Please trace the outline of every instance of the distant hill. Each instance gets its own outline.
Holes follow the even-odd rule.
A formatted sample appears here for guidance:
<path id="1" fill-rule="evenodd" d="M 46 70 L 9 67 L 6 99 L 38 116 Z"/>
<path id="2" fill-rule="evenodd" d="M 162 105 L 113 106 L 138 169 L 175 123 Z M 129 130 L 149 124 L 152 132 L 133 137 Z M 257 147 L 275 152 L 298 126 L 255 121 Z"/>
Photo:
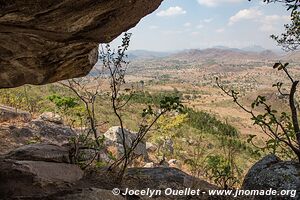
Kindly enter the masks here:
<path id="1" fill-rule="evenodd" d="M 172 53 L 168 52 L 158 52 L 154 51 L 140 50 L 132 50 L 134 51 L 129 51 L 128 53 L 128 57 L 130 60 L 145 59 L 150 59 L 161 58 L 169 56 Z"/>
<path id="2" fill-rule="evenodd" d="M 252 45 L 254 46 L 250 46 L 242 48 L 238 49 L 240 48 L 232 48 L 224 46 L 215 46 L 211 48 L 218 49 L 228 50 L 239 51 L 255 52 L 259 53 L 268 50 L 258 45 Z"/>
<path id="3" fill-rule="evenodd" d="M 255 45 L 247 47 L 240 49 L 244 51 L 255 52 L 260 52 L 258 53 L 265 51 L 266 51 L 266 49 L 258 45 Z"/>
<path id="4" fill-rule="evenodd" d="M 271 60 L 275 59 L 278 55 L 275 53 L 269 50 L 265 50 L 261 52 L 243 51 L 245 50 L 237 49 L 229 49 L 210 48 L 208 49 L 201 50 L 197 49 L 186 50 L 170 56 L 171 58 L 176 59 L 186 60 L 201 61 L 209 60 L 222 61 L 238 61 L 245 60 L 243 61 L 256 60 Z"/>

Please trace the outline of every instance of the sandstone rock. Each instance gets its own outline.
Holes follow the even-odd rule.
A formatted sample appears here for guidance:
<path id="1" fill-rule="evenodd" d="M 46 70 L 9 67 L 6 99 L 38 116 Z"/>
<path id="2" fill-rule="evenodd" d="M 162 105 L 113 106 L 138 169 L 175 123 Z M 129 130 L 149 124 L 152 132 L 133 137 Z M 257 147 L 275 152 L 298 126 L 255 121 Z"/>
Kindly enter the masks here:
<path id="1" fill-rule="evenodd" d="M 42 196 L 56 192 L 60 189 L 68 187 L 72 184 L 81 179 L 83 175 L 83 171 L 79 167 L 75 165 L 62 163 L 56 163 L 40 161 L 22 161 L 6 160 L 2 160 L 0 163 L 0 195 L 2 198 L 9 197 L 32 196 L 30 197 L 38 196 Z"/>
<path id="2" fill-rule="evenodd" d="M 142 189 L 143 188 L 153 188 L 157 189 L 174 188 L 174 189 L 179 188 L 184 188 L 188 187 L 197 186 L 202 187 L 198 189 L 206 190 L 207 189 L 216 189 L 217 187 L 210 184 L 204 181 L 191 176 L 182 171 L 178 169 L 172 168 L 158 167 L 153 168 L 129 168 L 126 173 L 122 184 L 125 186 L 130 184 L 130 182 L 132 179 L 137 181 L 134 187 Z"/>
<path id="3" fill-rule="evenodd" d="M 26 138 L 33 136 L 33 132 L 30 128 L 26 127 L 19 127 L 21 128 L 15 127 L 13 129 L 11 125 L 10 129 L 13 135 L 17 137 L 28 137 Z"/>
<path id="4" fill-rule="evenodd" d="M 0 88 L 14 87 L 22 85 L 26 83 L 33 84 L 43 84 L 86 75 L 97 62 L 98 48 L 98 43 L 106 43 L 111 41 L 123 32 L 135 26 L 141 18 L 155 10 L 163 0 L 111 0 L 107 1 L 91 0 L 53 0 L 49 1 L 39 0 L 9 0 L 7 1 L 1 1 L 0 10 L 0 64 L 1 68 L 0 73 Z"/>
<path id="5" fill-rule="evenodd" d="M 41 120 L 32 120 L 30 123 L 30 125 L 34 131 L 37 135 L 51 139 L 58 141 L 65 141 L 69 139 L 70 137 L 75 136 L 76 136 L 76 134 L 73 130 L 66 126 Z"/>
<path id="6" fill-rule="evenodd" d="M 144 166 L 144 168 L 153 168 L 154 167 L 154 163 L 152 162 L 148 163 L 147 162 Z"/>
<path id="7" fill-rule="evenodd" d="M 26 145 L 18 148 L 12 151 L 7 155 L 5 157 L 9 159 L 20 160 L 42 161 L 53 162 L 66 163 L 70 163 L 69 152 L 68 148 L 52 144 L 29 144 L 31 145 Z"/>
<path id="8" fill-rule="evenodd" d="M 55 123 L 58 124 L 63 124 L 63 120 L 61 116 L 52 112 L 45 112 L 43 113 L 38 117 L 42 120 Z"/>
<path id="9" fill-rule="evenodd" d="M 157 146 L 156 146 L 153 144 L 149 142 L 146 142 L 146 147 L 147 151 L 151 152 L 155 152 L 157 150 Z"/>
<path id="10" fill-rule="evenodd" d="M 297 196 L 293 199 L 300 199 L 300 164 L 293 162 L 282 161 L 274 155 L 268 155 L 255 164 L 248 172 L 244 180 L 242 188 L 252 190 L 268 190 L 271 188 L 278 191 L 285 190 L 297 190 Z M 261 200 L 270 199 L 291 199 L 290 196 L 258 196 L 254 199 L 263 199 Z"/>
<path id="11" fill-rule="evenodd" d="M 26 122 L 31 120 L 31 114 L 27 112 L 19 110 L 15 108 L 10 107 L 2 105 L 0 105 L 0 122 L 14 120 L 21 120 Z M 0 79 L 1 81 L 1 76 Z M 1 61 L 1 57 L 0 59 Z"/>
<path id="12" fill-rule="evenodd" d="M 168 188 L 177 189 L 181 189 L 190 188 L 199 189 L 202 191 L 206 191 L 210 189 L 216 189 L 218 188 L 200 179 L 191 176 L 179 170 L 180 169 L 170 168 L 156 167 L 154 168 L 129 168 L 126 173 L 122 183 L 123 188 L 141 189 L 150 188 L 164 190 Z M 211 199 L 201 193 L 200 196 L 196 196 L 196 198 L 189 196 L 161 196 L 162 199 Z"/>
<path id="13" fill-rule="evenodd" d="M 111 145 L 117 148 L 121 155 L 122 154 L 124 153 L 123 143 L 122 141 L 123 135 L 120 127 L 116 126 L 115 127 L 111 127 L 104 135 L 106 139 L 106 145 L 109 146 Z M 140 142 L 137 146 L 135 150 L 134 149 L 134 154 L 137 156 L 142 156 L 145 158 L 149 157 L 148 156 L 146 148 L 146 144 L 144 142 Z M 132 143 L 136 137 L 136 135 L 135 133 L 131 133 L 129 130 L 125 129 L 124 128 L 125 142 L 127 147 L 131 147 Z"/>
<path id="14" fill-rule="evenodd" d="M 95 150 L 89 149 L 81 149 L 83 150 L 79 150 L 77 161 L 82 162 L 82 161 L 84 162 L 91 161 L 96 158 L 95 157 L 95 156 L 97 152 Z M 100 161 L 107 163 L 113 163 L 113 161 L 109 156 L 105 149 L 98 152 L 99 154 Z"/>

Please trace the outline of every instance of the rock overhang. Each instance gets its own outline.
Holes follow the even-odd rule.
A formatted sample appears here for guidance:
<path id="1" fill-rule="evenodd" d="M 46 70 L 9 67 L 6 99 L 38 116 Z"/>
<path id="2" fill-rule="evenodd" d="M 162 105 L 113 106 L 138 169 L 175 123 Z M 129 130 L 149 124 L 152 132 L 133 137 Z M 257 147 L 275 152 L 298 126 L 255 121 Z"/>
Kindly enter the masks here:
<path id="1" fill-rule="evenodd" d="M 40 0 L 0 0 L 0 88 L 7 88 L 20 86 L 24 84 L 32 84 L 39 85 L 82 76 L 87 75 L 98 60 L 98 47 L 99 43 L 106 43 L 111 41 L 125 31 L 133 27 L 139 22 L 141 18 L 154 11 L 160 4 L 164 0 L 52 0 L 48 1 Z"/>

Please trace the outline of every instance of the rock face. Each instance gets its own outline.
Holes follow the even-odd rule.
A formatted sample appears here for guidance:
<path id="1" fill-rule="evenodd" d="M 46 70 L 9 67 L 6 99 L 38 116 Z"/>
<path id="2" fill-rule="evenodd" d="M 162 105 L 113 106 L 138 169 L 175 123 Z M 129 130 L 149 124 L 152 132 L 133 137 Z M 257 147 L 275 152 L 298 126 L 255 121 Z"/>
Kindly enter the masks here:
<path id="1" fill-rule="evenodd" d="M 43 84 L 86 75 L 97 62 L 98 48 L 98 43 L 106 43 L 111 41 L 123 32 L 135 26 L 141 18 L 155 10 L 163 0 L 106 0 L 102 1 L 96 0 L 52 0 L 48 1 L 40 0 L 0 0 L 0 88 L 16 87 L 27 83 L 32 84 Z"/>
<path id="2" fill-rule="evenodd" d="M 134 189 L 143 189 L 148 188 L 165 190 L 167 188 L 180 189 L 191 188 L 205 191 L 218 188 L 204 181 L 189 175 L 175 168 L 130 168 L 126 171 L 124 179 L 116 182 L 117 174 L 106 171 L 106 168 L 100 169 L 99 168 L 85 171 L 85 174 L 77 165 L 71 164 L 65 158 L 67 155 L 67 149 L 56 145 L 46 144 L 36 144 L 34 145 L 27 145 L 19 148 L 0 158 L 0 195 L 1 199 L 13 199 L 60 200 L 64 199 L 77 200 L 98 200 L 145 199 L 153 199 L 146 196 L 128 196 L 124 197 L 120 195 L 114 196 L 111 190 L 118 187 L 123 193 L 127 188 Z M 201 194 L 195 198 L 191 198 L 191 196 L 182 196 L 182 198 L 175 196 L 171 197 L 163 195 L 156 199 L 215 199 Z"/>
<path id="3" fill-rule="evenodd" d="M 0 122 L 14 120 L 30 121 L 31 119 L 31 114 L 27 112 L 18 110 L 14 108 L 6 106 L 0 105 Z M 1 70 L 0 68 L 0 72 L 1 74 Z"/>
<path id="4" fill-rule="evenodd" d="M 289 196 L 291 195 L 283 196 L 258 196 L 254 199 L 263 199 L 261 200 L 270 199 L 300 199 L 300 164 L 298 163 L 282 161 L 274 155 L 268 155 L 258 162 L 250 169 L 245 178 L 243 184 L 242 188 L 252 190 L 268 190 L 271 188 L 278 191 L 287 190 L 297 190 L 297 196 L 295 197 Z"/>
<path id="5" fill-rule="evenodd" d="M 146 147 L 147 151 L 151 152 L 155 152 L 157 150 L 157 146 L 156 146 L 153 144 L 149 142 L 146 142 Z"/>
<path id="6" fill-rule="evenodd" d="M 190 188 L 199 189 L 202 191 L 206 191 L 212 189 L 218 189 L 217 187 L 210 184 L 205 181 L 198 179 L 187 174 L 178 169 L 173 168 L 161 167 L 157 167 L 153 168 L 129 168 L 126 173 L 122 183 L 123 188 L 142 189 L 149 188 L 153 188 L 161 190 L 164 190 L 168 188 L 176 189 L 180 190 L 181 189 Z M 191 196 L 174 196 L 171 198 L 171 194 L 170 199 L 209 199 L 208 197 L 202 194 L 196 198 L 192 198 Z M 165 196 L 162 196 L 162 199 L 169 199 Z M 134 180 L 134 184 L 132 184 L 132 180 Z"/>
<path id="7" fill-rule="evenodd" d="M 126 173 L 123 181 L 123 185 L 125 186 L 129 185 L 132 178 L 135 180 L 140 181 L 140 183 L 135 183 L 135 187 L 140 189 L 145 188 L 153 188 L 157 189 L 176 188 L 192 187 L 193 185 L 201 182 L 201 189 L 217 189 L 217 187 L 210 184 L 206 182 L 191 176 L 180 170 L 179 169 L 162 167 L 158 167 L 154 168 L 129 168 Z"/>
<path id="8" fill-rule="evenodd" d="M 120 155 L 124 153 L 124 149 L 122 144 L 123 142 L 122 141 L 123 135 L 120 127 L 116 126 L 112 127 L 104 134 L 104 135 L 106 139 L 106 146 L 111 146 L 115 147 Z M 143 156 L 141 157 L 147 158 L 148 156 L 147 152 L 146 145 L 144 142 L 140 142 L 137 146 L 133 152 L 135 155 L 136 156 Z M 127 147 L 131 147 L 132 141 L 136 138 L 136 134 L 129 131 L 130 130 L 124 129 L 125 141 Z"/>
<path id="9" fill-rule="evenodd" d="M 21 196 L 40 197 L 46 196 L 68 188 L 83 177 L 83 171 L 76 165 L 70 164 L 69 153 L 68 148 L 50 144 L 32 144 L 20 147 L 3 156 L 0 159 L 0 196 L 6 198 L 16 198 Z"/>
<path id="10" fill-rule="evenodd" d="M 22 146 L 12 151 L 7 155 L 6 154 L 6 158 L 10 159 L 19 160 L 43 161 L 52 162 L 66 163 L 70 163 L 69 152 L 68 148 L 52 144 L 32 144 L 28 145 Z"/>
<path id="11" fill-rule="evenodd" d="M 69 137 L 76 136 L 75 130 L 74 132 L 71 128 L 62 124 L 58 124 L 41 120 L 32 120 L 29 125 L 34 131 L 37 135 L 51 139 L 58 141 L 67 141 Z"/>
<path id="12" fill-rule="evenodd" d="M 43 113 L 38 117 L 42 120 L 55 123 L 58 124 L 63 124 L 63 120 L 61 116 L 52 112 L 45 112 Z"/>
<path id="13" fill-rule="evenodd" d="M 0 177 L 1 181 L 0 188 L 0 196 L 4 198 L 12 197 L 25 196 L 29 195 L 32 196 L 41 196 L 52 193 L 57 192 L 61 188 L 66 188 L 70 184 L 74 183 L 82 178 L 83 172 L 78 166 L 70 164 L 62 163 L 57 163 L 41 161 L 24 161 L 8 160 L 0 161 Z"/>

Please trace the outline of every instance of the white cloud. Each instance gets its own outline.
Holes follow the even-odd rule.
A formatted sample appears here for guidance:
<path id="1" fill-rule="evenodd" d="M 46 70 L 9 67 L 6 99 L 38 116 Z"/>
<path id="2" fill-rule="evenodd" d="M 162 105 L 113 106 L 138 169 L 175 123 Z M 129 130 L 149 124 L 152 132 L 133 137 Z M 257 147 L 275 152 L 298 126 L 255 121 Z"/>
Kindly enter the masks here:
<path id="1" fill-rule="evenodd" d="M 226 30 L 224 28 L 220 28 L 215 31 L 218 33 L 222 33 Z"/>
<path id="2" fill-rule="evenodd" d="M 202 5 L 209 7 L 213 7 L 224 4 L 235 3 L 239 3 L 245 1 L 243 0 L 198 0 L 198 2 L 201 6 Z"/>
<path id="3" fill-rule="evenodd" d="M 209 18 L 202 20 L 206 23 L 210 23 L 213 19 L 214 18 Z"/>
<path id="4" fill-rule="evenodd" d="M 170 16 L 181 15 L 186 14 L 186 11 L 182 8 L 178 6 L 174 6 L 176 7 L 169 7 L 168 9 L 164 10 L 161 11 L 156 14 L 157 16 L 164 17 Z"/>
<path id="5" fill-rule="evenodd" d="M 241 10 L 231 17 L 230 18 L 228 24 L 230 26 L 238 22 L 240 22 L 246 20 L 250 20 L 256 22 L 257 24 L 258 29 L 263 32 L 267 32 L 268 34 L 278 32 L 282 28 L 282 24 L 284 24 L 289 23 L 290 17 L 291 16 L 281 15 L 266 15 L 258 9 L 250 8 L 251 9 L 247 9 Z"/>
<path id="6" fill-rule="evenodd" d="M 200 24 L 195 27 L 198 29 L 200 29 L 204 27 L 202 24 Z"/>
<path id="7" fill-rule="evenodd" d="M 190 27 L 192 24 L 190 22 L 186 22 L 184 25 L 184 27 Z"/>
<path id="8" fill-rule="evenodd" d="M 282 27 L 282 24 L 288 23 L 289 19 L 290 21 L 290 16 L 271 15 L 267 15 L 262 18 L 260 22 L 261 23 L 260 30 L 264 32 L 276 32 L 278 29 L 278 27 Z"/>
<path id="9" fill-rule="evenodd" d="M 245 9 L 241 10 L 234 15 L 230 17 L 228 25 L 233 25 L 233 24 L 243 20 L 246 20 L 257 19 L 262 16 L 262 12 L 256 9 L 251 9 L 251 8 L 249 9 Z"/>
<path id="10" fill-rule="evenodd" d="M 258 9 L 251 8 L 249 9 L 245 9 L 241 10 L 231 17 L 230 18 L 228 24 L 230 26 L 238 22 L 240 22 L 246 20 L 251 20 L 257 22 L 260 31 L 271 33 L 269 32 L 274 32 L 278 31 L 278 28 L 282 28 L 282 24 L 285 24 L 289 22 L 290 18 L 290 16 L 280 15 L 266 15 Z"/>

